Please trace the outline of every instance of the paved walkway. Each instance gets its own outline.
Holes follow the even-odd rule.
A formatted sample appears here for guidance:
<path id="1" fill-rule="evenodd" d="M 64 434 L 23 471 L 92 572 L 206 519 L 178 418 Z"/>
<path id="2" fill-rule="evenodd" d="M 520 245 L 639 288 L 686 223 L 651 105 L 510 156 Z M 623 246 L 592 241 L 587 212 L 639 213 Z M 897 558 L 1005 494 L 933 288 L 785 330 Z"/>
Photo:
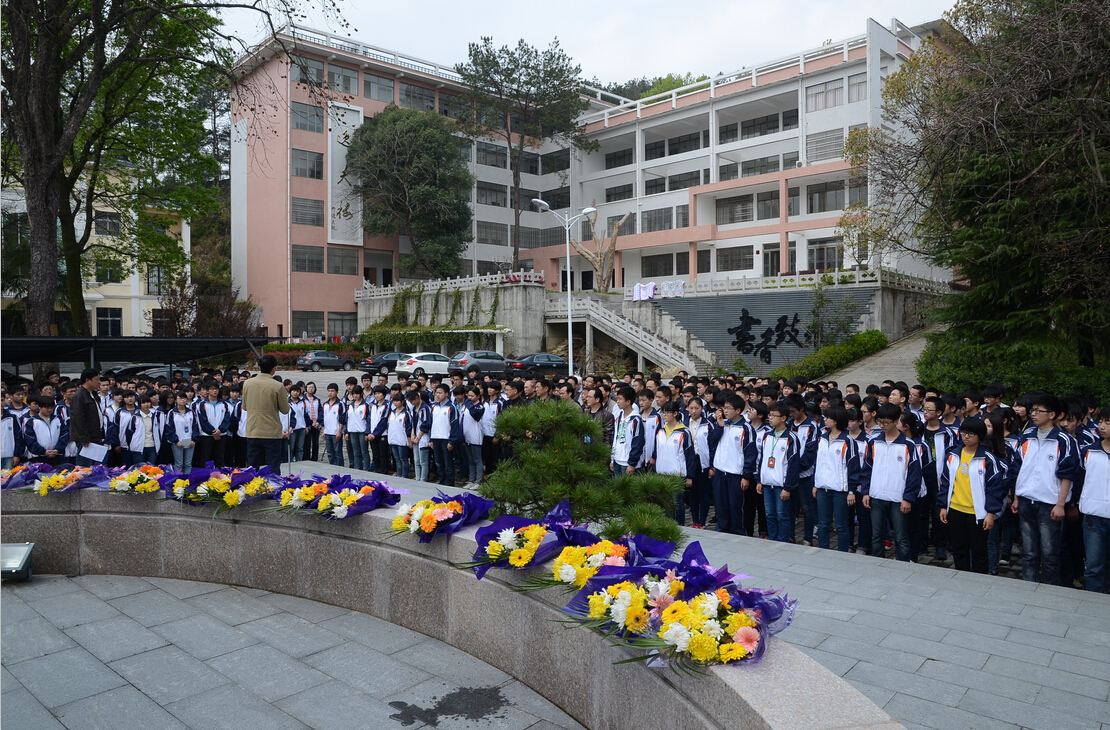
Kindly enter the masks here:
<path id="1" fill-rule="evenodd" d="M 30 584 L 5 584 L 0 594 L 2 621 L 0 724 L 7 730 L 63 729 L 144 730 L 176 729 L 219 730 L 417 728 L 532 730 L 581 729 L 570 717 L 507 674 L 448 645 L 374 617 L 307 600 L 250 589 L 185 581 L 112 576 L 36 576 Z"/>
<path id="2" fill-rule="evenodd" d="M 861 392 L 869 384 L 881 384 L 883 380 L 903 381 L 912 385 L 917 382 L 915 364 L 927 343 L 923 332 L 905 338 L 874 354 L 853 363 L 843 369 L 823 377 L 824 380 L 836 380 L 842 389 L 849 383 L 859 384 Z"/>

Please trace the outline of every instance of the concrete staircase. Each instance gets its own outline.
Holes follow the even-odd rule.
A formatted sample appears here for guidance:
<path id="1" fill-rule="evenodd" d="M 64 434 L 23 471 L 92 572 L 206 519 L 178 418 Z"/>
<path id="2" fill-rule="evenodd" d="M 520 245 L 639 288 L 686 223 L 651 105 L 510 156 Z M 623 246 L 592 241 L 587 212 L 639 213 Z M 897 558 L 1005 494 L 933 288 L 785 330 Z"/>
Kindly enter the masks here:
<path id="1" fill-rule="evenodd" d="M 622 315 L 635 324 L 655 333 L 658 337 L 670 343 L 686 353 L 689 359 L 695 366 L 687 369 L 700 375 L 713 375 L 720 361 L 719 356 L 707 348 L 703 341 L 683 327 L 679 321 L 654 301 L 624 301 L 622 305 Z"/>

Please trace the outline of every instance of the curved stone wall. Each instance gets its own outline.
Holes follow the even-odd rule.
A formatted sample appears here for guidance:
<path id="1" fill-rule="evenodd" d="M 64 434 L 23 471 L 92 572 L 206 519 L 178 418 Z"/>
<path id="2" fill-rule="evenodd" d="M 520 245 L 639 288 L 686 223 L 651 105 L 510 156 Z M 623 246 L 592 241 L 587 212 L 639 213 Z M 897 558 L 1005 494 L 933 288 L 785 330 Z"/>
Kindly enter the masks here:
<path id="1" fill-rule="evenodd" d="M 387 531 L 393 510 L 387 509 L 343 521 L 243 512 L 233 519 L 212 516 L 215 507 L 186 505 L 139 496 L 81 490 L 45 498 L 25 492 L 4 492 L 1 500 L 3 542 L 34 541 L 36 573 L 132 575 L 227 583 L 298 596 L 370 614 L 446 642 L 514 676 L 593 730 L 632 728 L 738 728 L 757 730 L 897 729 L 901 727 L 857 690 L 787 643 L 773 637 L 765 658 L 757 665 L 715 668 L 704 677 L 689 677 L 639 664 L 612 665 L 624 655 L 584 628 L 569 630 L 556 622 L 568 596 L 555 589 L 519 595 L 507 588 L 516 575 L 494 569 L 481 581 L 451 565 L 469 560 L 474 553 L 473 527 L 423 546 L 410 536 L 393 536 Z"/>

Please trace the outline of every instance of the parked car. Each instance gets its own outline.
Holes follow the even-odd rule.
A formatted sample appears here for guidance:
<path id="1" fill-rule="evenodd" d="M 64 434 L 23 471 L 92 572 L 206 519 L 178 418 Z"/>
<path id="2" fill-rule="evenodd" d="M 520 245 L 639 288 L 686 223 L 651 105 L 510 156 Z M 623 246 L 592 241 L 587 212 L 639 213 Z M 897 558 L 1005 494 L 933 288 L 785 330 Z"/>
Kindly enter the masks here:
<path id="1" fill-rule="evenodd" d="M 487 373 L 499 378 L 508 370 L 508 361 L 501 355 L 492 351 L 462 351 L 457 353 L 450 359 L 449 371 L 452 375 L 457 373 L 465 377 L 472 372 L 476 372 L 480 375 Z"/>
<path id="2" fill-rule="evenodd" d="M 391 352 L 387 353 L 383 353 L 369 357 L 363 359 L 359 365 L 360 369 L 373 375 L 388 375 L 397 370 L 397 364 L 400 359 L 406 357 L 406 353 L 396 352 Z"/>
<path id="3" fill-rule="evenodd" d="M 340 356 L 333 352 L 322 350 L 315 350 L 304 353 L 297 361 L 296 365 L 299 370 L 316 372 L 322 369 L 344 370 L 349 371 L 354 369 L 356 363 L 351 359 Z"/>
<path id="4" fill-rule="evenodd" d="M 509 362 L 509 371 L 516 375 L 523 374 L 529 377 L 540 377 L 549 378 L 557 375 L 566 376 L 570 375 L 568 362 L 560 356 L 546 353 L 536 353 Z"/>
<path id="5" fill-rule="evenodd" d="M 423 374 L 434 374 L 447 375 L 450 359 L 446 356 L 439 353 L 424 352 L 403 355 L 398 361 L 396 372 L 399 377 L 417 376 Z"/>

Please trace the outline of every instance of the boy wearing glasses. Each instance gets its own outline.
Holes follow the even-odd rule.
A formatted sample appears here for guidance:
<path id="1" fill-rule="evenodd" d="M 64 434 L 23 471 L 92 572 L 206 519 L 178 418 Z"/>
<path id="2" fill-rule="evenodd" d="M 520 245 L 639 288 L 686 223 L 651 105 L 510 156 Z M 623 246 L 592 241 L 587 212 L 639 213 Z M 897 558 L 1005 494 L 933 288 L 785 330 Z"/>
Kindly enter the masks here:
<path id="1" fill-rule="evenodd" d="M 885 557 L 884 539 L 888 522 L 893 533 L 897 560 L 907 562 L 911 560 L 911 549 L 908 516 L 922 484 L 921 468 L 917 446 L 899 432 L 898 423 L 902 413 L 898 406 L 886 404 L 880 406 L 876 415 L 881 434 L 867 443 L 865 447 L 860 478 L 860 486 L 865 507 L 871 509 L 872 531 L 872 556 Z"/>
<path id="2" fill-rule="evenodd" d="M 790 429 L 787 422 L 790 412 L 786 404 L 781 402 L 770 405 L 768 413 L 768 429 L 756 439 L 757 453 L 757 492 L 763 496 L 767 519 L 768 536 L 770 540 L 789 542 L 791 538 L 791 527 L 790 500 L 799 483 L 802 453 L 802 446 L 798 435 Z"/>

